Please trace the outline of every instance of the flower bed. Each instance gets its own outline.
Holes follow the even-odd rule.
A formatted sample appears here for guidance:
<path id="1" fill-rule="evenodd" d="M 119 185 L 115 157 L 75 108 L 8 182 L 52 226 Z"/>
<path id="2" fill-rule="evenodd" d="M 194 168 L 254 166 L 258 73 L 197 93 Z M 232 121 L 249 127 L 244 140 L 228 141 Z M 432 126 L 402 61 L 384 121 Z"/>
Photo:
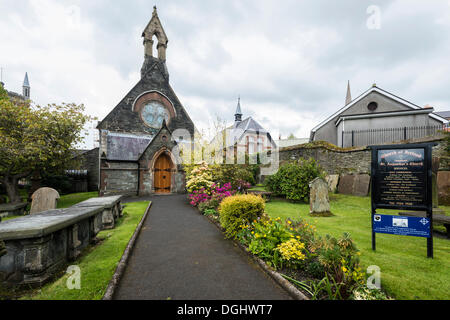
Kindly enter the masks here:
<path id="1" fill-rule="evenodd" d="M 337 239 L 329 236 L 323 237 L 318 236 L 314 226 L 308 224 L 302 220 L 295 221 L 288 219 L 283 222 L 280 218 L 272 219 L 266 215 L 248 224 L 242 224 L 241 229 L 236 236 L 237 240 L 246 247 L 249 252 L 263 260 L 266 264 L 282 273 L 284 277 L 308 295 L 312 299 L 358 299 L 362 297 L 366 299 L 373 299 L 386 298 L 379 290 L 367 290 L 366 285 L 366 275 L 362 272 L 359 262 L 359 252 L 348 234 L 344 234 L 341 238 Z"/>
<path id="2" fill-rule="evenodd" d="M 222 185 L 212 183 L 210 188 L 202 187 L 197 190 L 193 190 L 189 195 L 191 205 L 195 206 L 206 216 L 214 221 L 223 231 L 227 237 L 239 242 L 249 253 L 265 262 L 266 265 L 281 273 L 284 277 L 312 299 L 378 299 L 387 298 L 380 290 L 367 290 L 366 285 L 366 275 L 362 272 L 359 261 L 359 251 L 348 234 L 344 234 L 341 238 L 337 239 L 330 236 L 320 237 L 316 232 L 315 227 L 302 220 L 295 220 L 288 219 L 283 222 L 280 218 L 272 219 L 264 213 L 265 205 L 265 200 L 260 196 L 252 194 L 240 194 L 238 190 L 233 190 L 232 183 L 226 183 Z M 202 169 L 203 175 L 207 171 Z"/>

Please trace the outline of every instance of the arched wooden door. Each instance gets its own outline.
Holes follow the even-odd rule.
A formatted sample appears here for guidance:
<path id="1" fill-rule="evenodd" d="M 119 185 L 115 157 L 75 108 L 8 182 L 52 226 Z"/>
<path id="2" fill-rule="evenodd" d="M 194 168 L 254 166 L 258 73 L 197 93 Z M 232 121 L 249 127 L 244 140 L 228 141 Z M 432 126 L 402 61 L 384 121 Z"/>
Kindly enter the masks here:
<path id="1" fill-rule="evenodd" d="M 171 174 L 172 162 L 170 158 L 166 153 L 162 153 L 157 159 L 154 166 L 154 188 L 156 193 L 171 193 Z"/>

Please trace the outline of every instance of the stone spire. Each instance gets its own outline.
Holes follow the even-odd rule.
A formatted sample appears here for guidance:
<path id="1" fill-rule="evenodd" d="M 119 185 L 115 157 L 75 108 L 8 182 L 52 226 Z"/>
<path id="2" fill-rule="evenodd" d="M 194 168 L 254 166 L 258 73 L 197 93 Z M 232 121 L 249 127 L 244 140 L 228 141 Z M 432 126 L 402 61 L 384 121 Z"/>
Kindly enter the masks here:
<path id="1" fill-rule="evenodd" d="M 28 75 L 26 72 L 23 84 L 23 96 L 27 98 L 28 100 L 30 97 L 30 86 L 28 76 Z"/>
<path id="2" fill-rule="evenodd" d="M 242 113 L 240 103 L 240 97 L 238 97 L 238 102 L 235 114 L 235 123 L 243 121 L 242 120 Z"/>
<path id="3" fill-rule="evenodd" d="M 144 37 L 145 57 L 153 57 L 153 44 L 154 46 L 153 36 L 156 36 L 158 42 L 156 46 L 158 55 L 158 59 L 162 61 L 166 61 L 166 52 L 168 40 L 157 13 L 157 9 L 155 5 L 153 8 L 152 18 L 142 33 L 142 37 Z"/>
<path id="4" fill-rule="evenodd" d="M 347 105 L 352 101 L 351 94 L 350 86 L 350 82 L 348 81 L 347 89 L 346 102 L 345 104 Z"/>

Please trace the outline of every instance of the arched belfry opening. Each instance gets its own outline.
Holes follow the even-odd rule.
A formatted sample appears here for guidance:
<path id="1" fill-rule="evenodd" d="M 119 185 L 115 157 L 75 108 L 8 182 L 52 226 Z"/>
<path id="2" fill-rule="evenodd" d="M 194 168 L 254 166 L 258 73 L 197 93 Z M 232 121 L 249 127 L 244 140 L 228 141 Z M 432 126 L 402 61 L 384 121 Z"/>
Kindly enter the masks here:
<path id="1" fill-rule="evenodd" d="M 167 60 L 166 59 L 166 52 L 168 40 L 159 18 L 157 12 L 156 6 L 154 6 L 152 17 L 150 21 L 144 30 L 142 36 L 144 37 L 144 41 L 145 53 L 146 57 L 154 57 L 153 50 L 154 46 L 156 46 L 157 58 L 163 61 Z M 154 42 L 157 40 L 157 43 Z"/>

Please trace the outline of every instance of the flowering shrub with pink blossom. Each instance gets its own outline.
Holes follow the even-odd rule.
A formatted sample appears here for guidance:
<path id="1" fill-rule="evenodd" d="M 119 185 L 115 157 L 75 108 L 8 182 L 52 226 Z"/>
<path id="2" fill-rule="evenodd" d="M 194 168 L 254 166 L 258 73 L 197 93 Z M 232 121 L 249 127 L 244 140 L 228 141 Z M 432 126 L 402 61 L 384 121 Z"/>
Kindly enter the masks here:
<path id="1" fill-rule="evenodd" d="M 199 190 L 195 190 L 191 193 L 189 195 L 190 204 L 193 206 L 197 206 L 202 203 L 210 201 L 212 205 L 207 207 L 215 207 L 217 208 L 221 201 L 225 198 L 234 195 L 236 192 L 236 190 L 232 190 L 232 187 L 231 183 L 225 183 L 222 187 L 218 184 L 212 184 L 209 192 L 204 188 Z"/>
<path id="2" fill-rule="evenodd" d="M 206 192 L 205 188 L 201 188 L 203 189 L 193 191 L 188 195 L 190 202 L 191 205 L 194 206 L 198 206 L 200 203 L 205 202 L 211 199 L 211 196 Z"/>
<path id="3" fill-rule="evenodd" d="M 234 195 L 236 192 L 236 190 L 232 190 L 232 186 L 231 183 L 225 183 L 222 187 L 218 184 L 213 184 L 211 188 L 212 195 L 212 199 L 213 198 L 217 199 L 220 203 L 224 198 Z"/>

